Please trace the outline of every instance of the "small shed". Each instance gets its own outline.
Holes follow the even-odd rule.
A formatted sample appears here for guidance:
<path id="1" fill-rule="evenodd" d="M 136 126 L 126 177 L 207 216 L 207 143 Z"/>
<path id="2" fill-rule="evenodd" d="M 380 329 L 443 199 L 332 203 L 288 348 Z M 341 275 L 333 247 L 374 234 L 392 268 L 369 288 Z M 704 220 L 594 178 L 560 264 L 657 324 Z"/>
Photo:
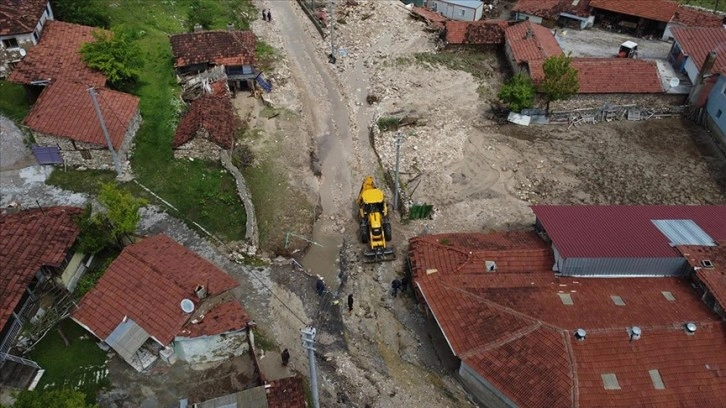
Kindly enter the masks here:
<path id="1" fill-rule="evenodd" d="M 453 20 L 468 21 L 477 21 L 481 19 L 483 14 L 484 4 L 479 0 L 428 0 L 427 7 L 432 10 L 440 13 L 446 17 Z"/>

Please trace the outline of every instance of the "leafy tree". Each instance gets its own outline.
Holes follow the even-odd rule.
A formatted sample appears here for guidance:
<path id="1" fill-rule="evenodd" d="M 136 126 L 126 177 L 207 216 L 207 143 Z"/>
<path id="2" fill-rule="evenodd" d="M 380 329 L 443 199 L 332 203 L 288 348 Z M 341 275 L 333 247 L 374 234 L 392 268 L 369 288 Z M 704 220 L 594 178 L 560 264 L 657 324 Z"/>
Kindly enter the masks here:
<path id="1" fill-rule="evenodd" d="M 56 389 L 48 391 L 23 391 L 19 393 L 13 408 L 95 408 L 97 405 L 87 405 L 85 401 L 85 394 L 80 392 L 69 389 Z M 4 408 L 4 406 L 0 404 L 0 408 Z"/>
<path id="2" fill-rule="evenodd" d="M 84 44 L 80 50 L 84 61 L 90 67 L 105 73 L 111 87 L 121 90 L 127 89 L 134 85 L 138 79 L 139 73 L 143 65 L 140 48 L 135 42 L 136 36 L 132 30 L 122 26 L 117 26 L 110 32 L 103 30 L 95 30 L 92 34 L 95 41 Z"/>
<path id="3" fill-rule="evenodd" d="M 535 87 L 530 77 L 527 75 L 520 72 L 514 75 L 502 88 L 498 96 L 500 100 L 508 104 L 510 110 L 519 112 L 523 109 L 530 108 L 533 106 L 535 94 Z"/>
<path id="4" fill-rule="evenodd" d="M 138 223 L 140 219 L 139 209 L 148 203 L 145 199 L 136 198 L 131 194 L 118 188 L 116 184 L 112 183 L 105 183 L 101 187 L 98 200 L 107 210 L 106 214 L 111 227 L 111 234 L 121 246 L 123 238 L 135 232 Z"/>
<path id="5" fill-rule="evenodd" d="M 109 227 L 110 223 L 107 216 L 102 213 L 92 214 L 92 207 L 89 203 L 82 214 L 76 218 L 76 223 L 80 229 L 78 251 L 87 254 L 96 254 L 108 246 L 113 243 L 113 237 L 109 232 Z"/>
<path id="6" fill-rule="evenodd" d="M 546 59 L 543 65 L 544 77 L 540 87 L 541 92 L 547 97 L 547 111 L 549 112 L 550 101 L 563 100 L 567 99 L 578 92 L 579 86 L 578 71 L 571 66 L 572 56 L 563 54 L 550 57 Z"/>
<path id="7" fill-rule="evenodd" d="M 104 11 L 97 1 L 89 0 L 52 0 L 51 5 L 55 18 L 61 21 L 103 28 L 108 28 L 110 25 L 110 17 Z"/>
<path id="8" fill-rule="evenodd" d="M 192 0 L 188 14 L 188 19 L 189 31 L 193 31 L 195 24 L 200 24 L 204 30 L 210 29 L 214 22 L 214 16 L 215 12 L 213 4 L 207 0 Z"/>

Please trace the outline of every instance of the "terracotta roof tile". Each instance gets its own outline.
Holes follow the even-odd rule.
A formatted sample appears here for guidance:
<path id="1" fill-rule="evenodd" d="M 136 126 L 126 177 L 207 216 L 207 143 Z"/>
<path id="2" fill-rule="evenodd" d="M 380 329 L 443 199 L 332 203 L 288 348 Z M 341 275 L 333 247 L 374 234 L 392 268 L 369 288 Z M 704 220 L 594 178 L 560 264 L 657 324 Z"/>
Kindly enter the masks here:
<path id="1" fill-rule="evenodd" d="M 243 329 L 249 321 L 249 317 L 243 308 L 236 300 L 232 300 L 217 305 L 204 314 L 204 318 L 198 323 L 188 322 L 182 329 L 181 337 L 194 337 L 214 335 L 229 332 L 237 331 Z"/>
<path id="2" fill-rule="evenodd" d="M 0 36 L 30 33 L 34 31 L 45 10 L 48 0 L 0 0 Z"/>
<path id="3" fill-rule="evenodd" d="M 590 6 L 596 8 L 627 15 L 640 17 L 661 22 L 669 22 L 678 8 L 678 3 L 673 1 L 665 0 L 590 0 Z"/>
<path id="4" fill-rule="evenodd" d="M 69 139 L 103 146 L 107 146 L 107 142 L 86 85 L 68 80 L 58 80 L 53 82 L 45 88 L 27 116 L 22 123 L 35 131 Z M 121 147 L 128 128 L 133 118 L 138 112 L 139 98 L 128 94 L 104 88 L 97 88 L 98 100 L 113 146 L 117 149 Z"/>
<path id="5" fill-rule="evenodd" d="M 9 77 L 10 81 L 27 85 L 36 80 L 49 80 L 70 79 L 91 86 L 103 87 L 107 80 L 102 73 L 88 68 L 81 58 L 80 49 L 83 44 L 94 41 L 92 33 L 95 28 L 81 25 L 49 20 L 46 24 L 41 41 L 27 52 L 26 57 L 14 68 Z"/>
<path id="6" fill-rule="evenodd" d="M 462 253 L 474 258 L 476 253 L 501 252 L 536 250 L 544 244 L 533 244 L 533 233 L 502 233 L 490 236 L 471 234 L 416 237 L 410 241 L 410 252 L 415 286 L 419 289 L 455 354 L 518 405 L 530 407 L 631 406 L 662 406 L 667 407 L 724 405 L 726 401 L 726 377 L 717 373 L 726 365 L 726 325 L 702 301 L 688 281 L 677 278 L 641 278 L 577 279 L 556 277 L 550 265 L 527 273 L 508 272 L 461 272 Z M 605 390 L 601 374 L 616 374 L 621 390 Z M 655 390 L 649 372 L 657 368 L 665 386 L 664 390 Z M 641 339 L 630 341 L 627 328 L 638 325 L 642 330 Z M 698 328 L 694 335 L 688 335 L 683 328 L 685 322 L 695 322 Z M 587 331 L 585 341 L 575 341 L 574 332 L 578 327 Z M 430 264 L 442 268 L 452 264 L 454 269 L 431 271 Z M 566 305 L 560 295 L 568 295 L 573 304 Z M 618 296 L 624 305 L 617 305 L 611 296 Z M 670 301 L 662 292 L 668 292 L 676 300 Z M 480 251 L 474 247 L 478 242 L 484 245 Z"/>
<path id="7" fill-rule="evenodd" d="M 719 240 L 717 246 L 678 246 L 677 249 L 696 271 L 696 277 L 705 284 L 709 291 L 720 305 L 722 310 L 726 310 L 726 240 Z M 700 262 L 704 260 L 708 260 L 712 262 L 713 267 L 706 267 Z"/>
<path id="8" fill-rule="evenodd" d="M 236 286 L 237 282 L 214 265 L 164 235 L 157 235 L 143 240 L 125 248 L 116 260 L 112 263 L 94 288 L 81 301 L 78 308 L 73 312 L 72 317 L 88 328 L 100 339 L 105 339 L 126 316 L 132 319 L 162 344 L 167 345 L 178 334 L 189 318 L 180 308 L 181 300 L 187 298 L 200 303 L 193 290 L 199 285 L 206 286 L 208 294 L 212 296 L 222 293 Z M 220 326 L 215 323 L 207 327 L 226 327 L 224 320 Z"/>
<path id="9" fill-rule="evenodd" d="M 498 20 L 481 20 L 473 22 L 449 20 L 445 22 L 446 40 L 449 44 L 504 44 L 504 30 L 512 24 L 508 21 Z"/>
<path id="10" fill-rule="evenodd" d="M 541 222 L 562 257 L 636 257 L 663 258 L 679 256 L 676 250 L 672 248 L 667 237 L 655 227 L 651 220 L 674 219 L 690 219 L 714 239 L 726 239 L 726 206 L 628 206 L 606 205 L 560 206 L 534 205 L 532 209 L 539 222 Z"/>
<path id="11" fill-rule="evenodd" d="M 172 35 L 170 39 L 172 47 L 175 68 L 181 68 L 192 65 L 202 64 L 225 65 L 251 65 L 255 64 L 256 36 L 250 31 L 231 31 L 219 30 L 217 31 L 205 31 Z"/>
<path id="12" fill-rule="evenodd" d="M 172 148 L 177 148 L 191 140 L 203 130 L 206 138 L 227 150 L 232 149 L 237 133 L 241 126 L 235 110 L 226 91 L 226 81 L 217 81 L 211 85 L 217 91 L 212 94 L 207 94 L 191 102 L 188 111 L 182 118 L 176 130 L 172 144 Z M 220 83 L 225 88 L 219 88 Z"/>
<path id="13" fill-rule="evenodd" d="M 574 6 L 572 0 L 519 0 L 512 9 L 514 11 L 550 19 L 557 19 L 560 13 L 564 12 L 580 16 L 589 16 L 589 7 L 588 9 L 589 0 L 581 0 Z"/>
<path id="14" fill-rule="evenodd" d="M 505 31 L 505 40 L 511 49 L 514 58 L 517 64 L 533 60 L 542 60 L 554 55 L 561 55 L 562 51 L 552 33 L 549 29 L 529 21 L 525 21 L 507 28 Z"/>
<path id="15" fill-rule="evenodd" d="M 672 21 L 674 23 L 680 24 L 691 27 L 701 27 L 722 28 L 724 23 L 724 17 L 720 15 L 691 8 L 680 4 L 674 15 Z"/>
<path id="16" fill-rule="evenodd" d="M 52 207 L 50 208 L 26 210 L 15 214 L 0 214 L 0 331 L 2 330 L 34 276 L 44 265 L 58 267 L 62 262 L 79 234 L 79 230 L 72 217 L 81 213 L 82 209 L 74 207 Z"/>
<path id="17" fill-rule="evenodd" d="M 295 376 L 272 381 L 265 385 L 267 396 L 267 400 L 268 408 L 306 408 L 305 394 L 301 377 Z"/>
<path id="18" fill-rule="evenodd" d="M 446 17 L 439 13 L 428 9 L 423 7 L 412 7 L 411 12 L 416 16 L 420 16 L 425 20 L 437 26 L 444 27 L 444 23 L 448 20 Z"/>
<path id="19" fill-rule="evenodd" d="M 708 53 L 715 50 L 718 54 L 711 72 L 721 72 L 726 73 L 726 28 L 716 28 L 672 27 L 672 32 L 673 36 L 680 45 L 683 52 L 691 58 L 698 69 L 701 69 Z"/>
<path id="20" fill-rule="evenodd" d="M 579 87 L 578 94 L 607 94 L 618 93 L 627 94 L 664 93 L 655 61 L 623 58 L 573 58 L 571 66 L 578 71 Z M 535 83 L 539 83 L 544 77 L 543 65 L 544 61 L 530 61 L 529 65 L 531 77 Z"/>

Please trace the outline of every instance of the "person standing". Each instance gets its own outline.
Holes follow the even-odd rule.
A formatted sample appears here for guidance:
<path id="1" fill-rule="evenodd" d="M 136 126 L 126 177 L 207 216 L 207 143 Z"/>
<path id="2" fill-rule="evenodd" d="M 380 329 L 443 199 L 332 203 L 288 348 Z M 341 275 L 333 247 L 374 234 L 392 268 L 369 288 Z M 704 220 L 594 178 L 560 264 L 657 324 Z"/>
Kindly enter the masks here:
<path id="1" fill-rule="evenodd" d="M 272 21 L 271 11 L 268 8 L 267 13 L 267 21 L 270 22 Z"/>
<path id="2" fill-rule="evenodd" d="M 267 9 L 263 9 L 262 11 L 262 15 L 263 21 L 267 21 Z"/>
<path id="3" fill-rule="evenodd" d="M 401 279 L 401 293 L 405 293 L 408 289 L 409 281 L 408 276 L 404 275 Z"/>
<path id="4" fill-rule="evenodd" d="M 392 295 L 394 298 L 397 297 L 397 294 L 401 287 L 401 281 L 397 278 L 393 280 L 391 285 L 392 287 Z"/>
<path id="5" fill-rule="evenodd" d="M 281 354 L 282 366 L 288 366 L 288 365 L 290 357 L 289 351 L 286 347 Z"/>
<path id="6" fill-rule="evenodd" d="M 352 294 L 349 294 L 348 297 L 348 309 L 349 315 L 351 314 L 353 309 L 354 299 Z"/>
<path id="7" fill-rule="evenodd" d="M 318 276 L 316 282 L 316 291 L 319 296 L 321 296 L 324 294 L 325 290 L 325 285 L 323 280 L 322 277 Z"/>

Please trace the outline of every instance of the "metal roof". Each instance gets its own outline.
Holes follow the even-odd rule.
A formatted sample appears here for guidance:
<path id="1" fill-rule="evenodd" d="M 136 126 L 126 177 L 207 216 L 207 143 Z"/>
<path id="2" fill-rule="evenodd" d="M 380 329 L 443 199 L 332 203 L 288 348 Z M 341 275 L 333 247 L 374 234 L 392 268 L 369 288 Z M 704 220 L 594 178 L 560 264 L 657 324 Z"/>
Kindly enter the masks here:
<path id="1" fill-rule="evenodd" d="M 652 222 L 658 229 L 662 233 L 670 240 L 670 246 L 681 245 L 690 245 L 715 246 L 716 244 L 713 239 L 694 222 L 690 220 L 652 220 Z"/>
<path id="2" fill-rule="evenodd" d="M 537 218 L 546 231 L 562 258 L 658 258 L 679 257 L 678 252 L 672 247 L 670 238 L 657 228 L 652 220 L 690 220 L 714 240 L 726 239 L 726 206 L 618 206 L 614 205 L 558 206 L 536 205 L 532 209 Z"/>
<path id="3" fill-rule="evenodd" d="M 132 320 L 127 318 L 118 325 L 104 341 L 118 353 L 126 361 L 132 361 L 136 353 L 143 344 L 149 339 L 150 335 L 141 327 Z"/>

